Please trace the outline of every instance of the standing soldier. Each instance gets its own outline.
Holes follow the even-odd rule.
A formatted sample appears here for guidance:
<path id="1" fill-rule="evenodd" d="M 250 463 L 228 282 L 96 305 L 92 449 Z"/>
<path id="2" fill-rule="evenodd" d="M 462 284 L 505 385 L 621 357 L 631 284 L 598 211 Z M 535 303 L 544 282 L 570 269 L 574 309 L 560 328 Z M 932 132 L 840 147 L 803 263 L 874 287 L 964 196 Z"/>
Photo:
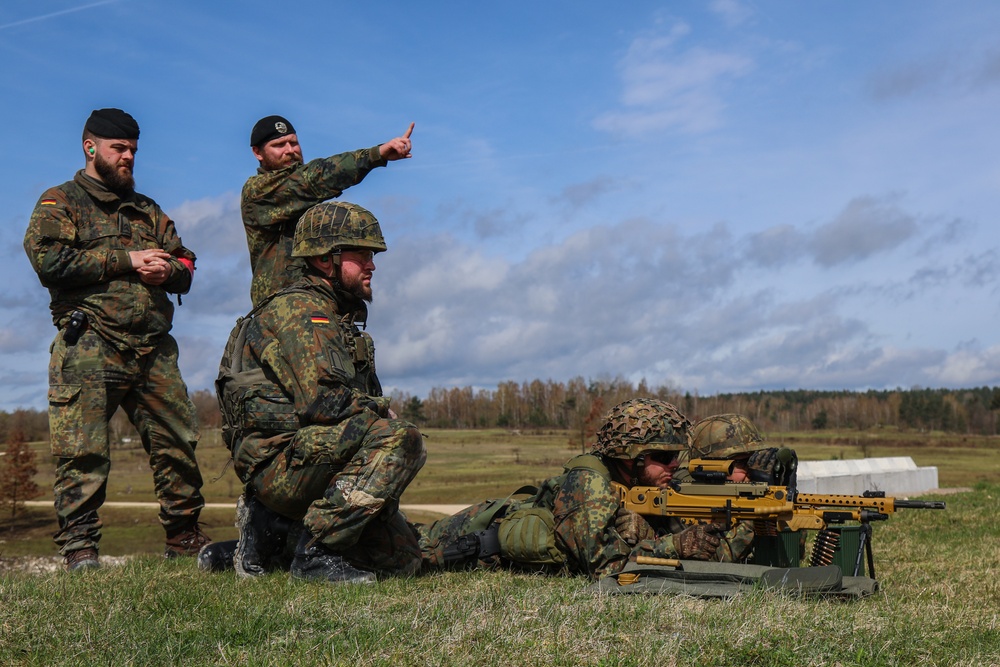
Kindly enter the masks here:
<path id="1" fill-rule="evenodd" d="M 375 253 L 387 250 L 378 222 L 369 211 L 350 203 L 324 202 L 309 209 L 295 227 L 292 255 L 304 263 L 303 278 L 266 299 L 232 331 L 221 365 L 217 388 L 225 422 L 224 438 L 231 449 L 235 471 L 246 487 L 237 514 L 240 537 L 233 562 L 240 576 L 255 576 L 277 567 L 294 523 L 304 528 L 287 546 L 295 546 L 290 568 L 292 577 L 339 583 L 363 583 L 375 580 L 372 571 L 411 574 L 420 569 L 420 554 L 416 535 L 399 510 L 399 497 L 423 465 L 426 456 L 420 431 L 391 412 L 376 374 L 373 341 L 359 326 L 366 323 Z M 208 550 L 203 554 L 206 564 L 214 557 Z"/>
<path id="2" fill-rule="evenodd" d="M 95 110 L 86 122 L 81 142 L 87 165 L 70 181 L 44 192 L 33 211 L 24 240 L 24 248 L 43 286 L 49 288 L 53 321 L 59 331 L 52 345 L 49 372 L 49 418 L 52 455 L 57 459 L 54 491 L 59 530 L 54 537 L 69 570 L 97 567 L 102 523 L 97 513 L 105 499 L 110 463 L 108 421 L 121 406 L 139 434 L 153 472 L 162 525 L 167 533 L 165 556 L 193 555 L 210 541 L 197 524 L 204 501 L 200 491 L 203 481 L 194 455 L 198 435 L 195 412 L 177 366 L 177 343 L 169 333 L 174 309 L 167 293 L 185 294 L 191 286 L 195 255 L 183 246 L 172 221 L 153 200 L 134 191 L 133 169 L 139 130 L 133 117 L 118 109 Z"/>
<path id="3" fill-rule="evenodd" d="M 361 182 L 373 168 L 385 166 L 388 162 L 411 157 L 413 122 L 402 136 L 377 146 L 304 162 L 302 152 L 295 129 L 287 119 L 277 115 L 264 117 L 253 126 L 250 142 L 253 153 L 259 162 L 258 172 L 246 181 L 241 194 L 241 211 L 246 233 L 252 271 L 251 299 L 254 306 L 267 296 L 296 281 L 304 274 L 306 265 L 301 257 L 293 257 L 292 244 L 296 224 L 303 213 L 314 205 L 340 196 L 344 190 Z"/>

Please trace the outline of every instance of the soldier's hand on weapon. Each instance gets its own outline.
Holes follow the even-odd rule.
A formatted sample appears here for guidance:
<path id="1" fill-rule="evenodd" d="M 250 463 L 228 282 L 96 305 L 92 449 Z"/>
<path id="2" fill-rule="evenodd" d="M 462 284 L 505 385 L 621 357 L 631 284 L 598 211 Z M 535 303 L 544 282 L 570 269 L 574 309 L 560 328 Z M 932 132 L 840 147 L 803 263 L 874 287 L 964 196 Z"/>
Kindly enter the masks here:
<path id="1" fill-rule="evenodd" d="M 640 541 L 646 539 L 652 539 L 656 537 L 655 531 L 641 515 L 621 507 L 617 512 L 615 518 L 615 530 L 624 541 L 630 546 L 634 546 Z"/>
<path id="2" fill-rule="evenodd" d="M 720 533 L 724 532 L 720 526 L 713 524 L 696 524 L 672 536 L 675 550 L 680 558 L 696 560 L 717 560 L 717 554 L 720 544 Z"/>
<path id="3" fill-rule="evenodd" d="M 410 138 L 415 125 L 412 121 L 403 136 L 393 139 L 380 145 L 379 150 L 381 157 L 388 161 L 392 161 L 411 157 L 412 143 Z"/>
<path id="4" fill-rule="evenodd" d="M 755 535 L 752 522 L 741 521 L 736 527 L 728 531 L 722 536 L 715 560 L 723 562 L 740 562 L 750 554 Z"/>
<path id="5" fill-rule="evenodd" d="M 762 482 L 773 485 L 783 485 L 788 486 L 796 469 L 797 457 L 794 451 L 788 448 L 769 448 L 752 453 L 747 462 L 751 481 Z"/>
<path id="6" fill-rule="evenodd" d="M 747 462 L 751 480 L 757 482 L 764 482 L 770 484 L 774 484 L 774 471 L 777 464 L 777 448 L 768 448 L 754 452 L 749 458 Z"/>

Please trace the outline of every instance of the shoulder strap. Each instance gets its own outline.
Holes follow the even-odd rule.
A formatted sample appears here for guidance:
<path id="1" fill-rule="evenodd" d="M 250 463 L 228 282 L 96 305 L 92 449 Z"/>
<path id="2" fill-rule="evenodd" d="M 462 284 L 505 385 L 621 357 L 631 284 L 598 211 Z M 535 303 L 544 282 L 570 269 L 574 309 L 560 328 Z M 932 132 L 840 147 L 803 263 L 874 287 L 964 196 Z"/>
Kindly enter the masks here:
<path id="1" fill-rule="evenodd" d="M 598 474 L 607 480 L 611 481 L 611 474 L 609 469 L 599 457 L 592 454 L 581 454 L 571 459 L 564 465 L 564 469 L 567 473 L 573 470 L 584 469 L 592 471 Z"/>
<path id="2" fill-rule="evenodd" d="M 274 299 L 280 295 L 292 293 L 301 293 L 313 291 L 315 288 L 296 285 L 291 285 L 267 296 L 246 314 L 238 319 L 236 324 L 237 334 L 231 356 L 229 360 L 229 365 L 232 373 L 238 373 L 243 371 L 243 354 L 249 322 L 254 316 Z"/>
<path id="3" fill-rule="evenodd" d="M 526 485 L 521 487 L 512 493 L 506 498 L 493 500 L 484 511 L 477 515 L 469 524 L 467 529 L 469 533 L 485 530 L 492 524 L 494 519 L 501 511 L 506 509 L 515 495 L 529 494 L 533 496 L 539 491 L 535 486 Z"/>

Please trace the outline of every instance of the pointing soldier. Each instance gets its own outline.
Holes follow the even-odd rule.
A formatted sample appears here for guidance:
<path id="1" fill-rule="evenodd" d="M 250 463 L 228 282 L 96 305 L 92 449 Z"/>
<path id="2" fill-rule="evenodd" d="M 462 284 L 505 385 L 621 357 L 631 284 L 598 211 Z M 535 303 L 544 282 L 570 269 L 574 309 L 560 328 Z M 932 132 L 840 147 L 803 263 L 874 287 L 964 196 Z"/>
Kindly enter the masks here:
<path id="1" fill-rule="evenodd" d="M 273 115 L 260 119 L 253 127 L 250 138 L 251 148 L 259 163 L 258 171 L 246 181 L 241 194 L 241 211 L 247 239 L 252 271 L 251 299 L 255 306 L 265 297 L 294 282 L 305 273 L 305 263 L 301 257 L 293 257 L 292 244 L 296 224 L 303 213 L 314 205 L 340 196 L 344 190 L 361 182 L 373 168 L 386 166 L 388 161 L 411 158 L 413 122 L 404 134 L 380 145 L 304 162 L 298 137 L 292 124 L 284 117 Z"/>

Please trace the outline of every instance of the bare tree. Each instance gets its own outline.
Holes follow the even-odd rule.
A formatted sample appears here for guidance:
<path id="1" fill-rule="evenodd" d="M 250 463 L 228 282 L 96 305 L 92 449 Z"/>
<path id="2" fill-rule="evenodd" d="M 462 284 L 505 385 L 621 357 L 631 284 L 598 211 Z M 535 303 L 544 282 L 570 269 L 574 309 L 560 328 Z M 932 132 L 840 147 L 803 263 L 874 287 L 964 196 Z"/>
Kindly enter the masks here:
<path id="1" fill-rule="evenodd" d="M 14 425 L 10 431 L 4 457 L 0 461 L 0 504 L 10 506 L 10 529 L 13 531 L 17 512 L 24 507 L 24 501 L 38 497 L 42 491 L 34 481 L 34 477 L 37 473 L 36 456 L 26 441 L 23 429 L 18 425 Z"/>

